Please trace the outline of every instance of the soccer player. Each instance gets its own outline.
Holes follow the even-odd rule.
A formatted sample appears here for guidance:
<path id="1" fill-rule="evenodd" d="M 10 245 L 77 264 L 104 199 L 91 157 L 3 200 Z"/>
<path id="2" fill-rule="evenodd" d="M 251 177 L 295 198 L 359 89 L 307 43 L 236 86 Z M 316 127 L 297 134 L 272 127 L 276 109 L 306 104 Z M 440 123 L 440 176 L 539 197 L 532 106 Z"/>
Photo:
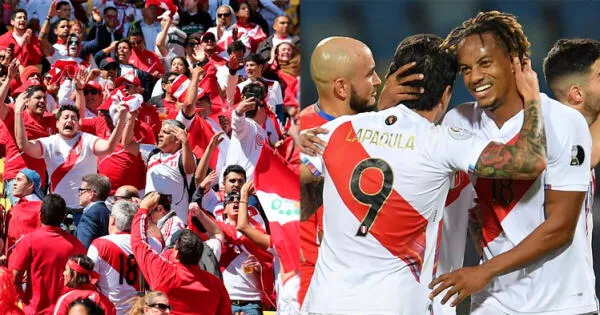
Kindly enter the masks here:
<path id="1" fill-rule="evenodd" d="M 311 57 L 311 74 L 319 95 L 319 101 L 303 110 L 300 114 L 300 128 L 307 131 L 301 135 L 303 153 L 319 152 L 319 148 L 311 143 L 312 140 L 317 144 L 321 141 L 315 134 L 325 131 L 318 127 L 339 116 L 375 110 L 376 105 L 373 93 L 381 82 L 376 72 L 371 51 L 365 44 L 355 39 L 344 37 L 328 37 L 320 42 L 316 47 Z M 322 237 L 322 185 L 313 185 L 309 183 L 305 183 L 301 186 L 303 199 L 301 206 L 308 206 L 313 203 L 317 210 L 309 216 L 301 216 L 301 286 L 299 292 L 299 301 L 301 305 L 307 291 L 317 258 L 319 244 Z M 417 99 L 421 89 L 402 84 L 420 79 L 422 74 L 415 73 L 399 80 L 388 80 L 384 87 L 377 106 L 389 107 L 402 101 Z M 335 81 L 352 86 L 360 83 L 370 85 L 371 89 L 365 87 L 360 93 L 354 90 L 341 98 L 337 97 L 341 91 L 333 89 Z M 413 63 L 400 67 L 394 75 L 400 75 L 415 65 Z M 364 58 L 370 62 L 364 64 Z"/>
<path id="2" fill-rule="evenodd" d="M 600 119 L 598 119 L 600 112 L 600 83 L 598 77 L 600 70 L 600 42 L 592 39 L 561 39 L 556 42 L 544 60 L 544 72 L 547 83 L 557 100 L 581 112 L 588 124 L 592 139 L 592 148 L 590 156 L 592 180 L 584 204 L 585 229 L 589 244 L 591 246 L 593 219 L 591 214 L 596 190 L 595 183 L 595 168 L 600 160 Z"/>
<path id="3" fill-rule="evenodd" d="M 455 295 L 452 306 L 472 294 L 471 314 L 590 314 L 598 311 L 594 287 L 594 275 L 586 241 L 584 222 L 580 209 L 589 186 L 591 141 L 585 120 L 580 114 L 543 94 L 535 96 L 541 103 L 547 140 L 548 162 L 544 175 L 534 179 L 484 179 L 476 173 L 471 175 L 479 202 L 481 221 L 480 245 L 483 252 L 482 264 L 474 267 L 466 267 L 438 277 L 429 285 L 435 288 L 432 297 L 447 289 L 441 303 Z M 442 47 L 456 54 L 463 81 L 477 102 L 459 105 L 445 116 L 444 125 L 464 128 L 486 139 L 511 144 L 524 138 L 516 132 L 527 124 L 528 99 L 522 97 L 520 84 L 512 77 L 518 70 L 512 61 L 516 56 L 528 65 L 530 44 L 515 16 L 495 11 L 481 13 L 463 23 L 448 35 Z"/>
<path id="4" fill-rule="evenodd" d="M 432 35 L 418 35 L 407 38 L 400 43 L 388 73 L 393 73 L 401 66 L 416 60 L 416 65 L 411 71 L 427 74 L 421 83 L 426 92 L 419 100 L 408 101 L 383 111 L 341 117 L 322 126 L 331 132 L 321 138 L 328 142 L 321 157 L 307 157 L 302 169 L 301 181 L 307 182 L 324 180 L 324 234 L 314 275 L 302 308 L 310 313 L 332 313 L 425 314 L 431 306 L 427 284 L 434 273 L 436 244 L 445 197 L 450 185 L 450 175 L 460 170 L 491 178 L 536 178 L 546 166 L 545 141 L 539 103 L 539 89 L 536 76 L 528 62 L 520 63 L 518 58 L 514 58 L 515 77 L 526 108 L 525 123 L 515 144 L 504 145 L 477 137 L 465 129 L 436 126 L 447 109 L 456 72 L 456 60 L 451 54 L 439 48 L 441 39 Z M 350 95 L 352 90 L 349 84 L 334 84 L 336 91 L 345 86 Z M 315 211 L 304 207 L 303 211 Z"/>

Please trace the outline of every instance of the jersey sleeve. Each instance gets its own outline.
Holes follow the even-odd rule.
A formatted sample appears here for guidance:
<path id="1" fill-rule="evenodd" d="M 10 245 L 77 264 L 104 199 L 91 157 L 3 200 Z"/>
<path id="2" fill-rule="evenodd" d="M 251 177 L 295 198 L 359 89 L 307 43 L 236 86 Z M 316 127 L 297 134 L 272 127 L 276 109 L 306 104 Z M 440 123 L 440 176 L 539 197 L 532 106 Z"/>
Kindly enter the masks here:
<path id="1" fill-rule="evenodd" d="M 554 136 L 560 139 L 557 141 L 548 141 L 548 159 L 546 171 L 544 175 L 544 180 L 545 188 L 550 190 L 571 191 L 587 191 L 591 180 L 591 138 L 586 121 L 578 112 L 566 112 L 562 117 L 562 128 L 558 126 L 553 126 L 550 128 L 556 128 L 556 134 L 547 133 L 547 137 Z"/>
<path id="2" fill-rule="evenodd" d="M 100 267 L 98 263 L 99 259 L 99 253 L 97 247 L 96 248 L 97 242 L 94 240 L 88 249 L 87 254 L 87 255 L 94 263 L 94 271 L 100 273 Z"/>
<path id="3" fill-rule="evenodd" d="M 439 137 L 435 140 L 442 142 L 433 144 L 436 149 L 433 158 L 437 156 L 443 159 L 442 162 L 445 166 L 449 167 L 451 171 L 461 171 L 468 172 L 474 168 L 482 152 L 491 141 L 477 136 L 472 132 L 466 129 L 457 127 L 438 126 Z"/>
<path id="4" fill-rule="evenodd" d="M 38 145 L 41 147 L 42 151 L 42 158 L 46 159 L 46 160 L 51 158 L 50 154 L 53 150 L 53 145 L 54 141 L 52 141 L 52 136 L 48 137 L 44 137 L 32 141 L 37 141 Z"/>

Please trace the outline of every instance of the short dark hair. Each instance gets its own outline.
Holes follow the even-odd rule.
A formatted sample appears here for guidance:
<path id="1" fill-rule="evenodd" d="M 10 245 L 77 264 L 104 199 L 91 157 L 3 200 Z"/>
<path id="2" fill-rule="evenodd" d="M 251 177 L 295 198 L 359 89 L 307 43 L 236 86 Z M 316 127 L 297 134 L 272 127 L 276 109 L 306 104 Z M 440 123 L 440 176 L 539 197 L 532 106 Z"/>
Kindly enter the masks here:
<path id="1" fill-rule="evenodd" d="M 66 213 L 66 202 L 60 195 L 56 194 L 49 194 L 43 199 L 40 211 L 40 219 L 42 224 L 50 226 L 59 226 L 64 221 Z"/>
<path id="2" fill-rule="evenodd" d="M 69 22 L 70 22 L 70 20 L 65 18 L 59 18 L 55 24 L 54 25 L 54 29 L 57 29 L 59 26 L 60 22 L 64 21 Z"/>
<path id="3" fill-rule="evenodd" d="M 175 243 L 175 248 L 179 251 L 179 256 L 178 258 L 181 263 L 185 265 L 197 265 L 200 261 L 202 254 L 203 246 L 202 241 L 199 236 L 190 230 L 186 229 L 181 232 L 179 237 Z"/>
<path id="4" fill-rule="evenodd" d="M 74 307 L 79 305 L 84 307 L 86 310 L 88 315 L 105 315 L 105 313 L 103 309 L 97 304 L 95 302 L 88 298 L 81 298 L 76 300 L 75 300 L 69 304 L 68 308 L 68 312 L 69 311 Z"/>
<path id="5" fill-rule="evenodd" d="M 95 173 L 93 174 L 89 174 L 82 177 L 82 181 L 86 182 L 90 188 L 93 190 L 96 195 L 96 199 L 100 201 L 104 201 L 108 198 L 110 191 L 110 181 L 108 177 L 100 174 Z"/>
<path id="6" fill-rule="evenodd" d="M 141 29 L 139 28 L 134 28 L 129 32 L 127 37 L 130 38 L 132 36 L 138 36 L 144 38 L 144 35 Z"/>
<path id="7" fill-rule="evenodd" d="M 59 10 L 60 10 L 62 6 L 67 5 L 67 6 L 69 5 L 69 1 L 66 1 L 62 0 L 64 1 L 59 1 L 56 6 L 56 9 Z"/>
<path id="8" fill-rule="evenodd" d="M 572 75 L 582 75 L 587 74 L 591 71 L 591 67 L 600 57 L 600 41 L 589 39 L 575 38 L 577 39 L 559 39 L 550 50 L 544 60 L 543 69 L 546 82 L 555 95 L 559 93 L 557 84 L 559 79 Z"/>
<path id="9" fill-rule="evenodd" d="M 227 177 L 229 173 L 236 173 L 243 176 L 245 180 L 247 178 L 245 169 L 241 166 L 236 164 L 231 164 L 233 165 L 228 165 L 225 169 L 223 173 L 223 181 Z"/>
<path id="10" fill-rule="evenodd" d="M 167 72 L 162 76 L 161 81 L 162 84 L 168 84 L 168 81 L 169 77 L 174 76 L 179 76 L 179 74 L 174 72 L 168 71 L 170 72 Z"/>
<path id="11" fill-rule="evenodd" d="M 66 285 L 67 287 L 72 288 L 76 288 L 82 285 L 90 282 L 90 274 L 85 274 L 79 273 L 71 269 L 70 268 L 70 273 L 71 279 Z M 91 258 L 83 254 L 78 254 L 70 257 L 69 260 L 73 260 L 75 262 L 83 268 L 91 273 L 94 268 L 94 263 Z"/>
<path id="12" fill-rule="evenodd" d="M 128 40 L 129 39 L 123 38 L 125 39 L 122 39 L 118 41 L 116 46 L 114 47 L 117 48 L 120 44 L 125 43 L 126 43 L 129 49 L 131 49 L 131 45 Z"/>
<path id="13" fill-rule="evenodd" d="M 398 45 L 393 59 L 386 75 L 389 79 L 396 79 L 388 77 L 404 65 L 412 62 L 416 62 L 415 66 L 401 75 L 404 76 L 416 73 L 424 73 L 424 79 L 420 81 L 415 81 L 404 84 L 415 87 L 423 87 L 425 91 L 418 100 L 403 101 L 403 104 L 412 109 L 423 110 L 430 110 L 434 108 L 439 101 L 443 93 L 447 86 L 452 87 L 456 78 L 457 68 L 456 57 L 451 53 L 439 48 L 443 38 L 436 35 L 426 34 L 417 34 L 406 38 Z"/>
<path id="14" fill-rule="evenodd" d="M 80 114 L 78 108 L 73 105 L 64 105 L 62 106 L 61 106 L 56 114 L 56 119 L 59 119 L 64 111 L 71 111 L 75 113 L 78 119 L 80 118 Z"/>
<path id="15" fill-rule="evenodd" d="M 18 13 L 24 13 L 25 15 L 26 20 L 28 17 L 27 11 L 23 9 L 18 9 L 12 12 L 14 13 L 11 14 L 11 18 L 9 19 L 13 20 L 15 19 Z"/>
<path id="16" fill-rule="evenodd" d="M 24 92 L 26 97 L 29 98 L 36 92 L 39 91 L 41 91 L 45 93 L 46 91 L 45 87 L 42 85 L 31 85 L 33 86 L 29 86 Z"/>
<path id="17" fill-rule="evenodd" d="M 265 63 L 265 59 L 259 54 L 252 54 L 245 60 L 246 62 L 250 61 L 254 62 L 259 65 L 264 65 Z"/>
<path id="18" fill-rule="evenodd" d="M 106 13 L 110 10 L 112 10 L 116 12 L 117 14 L 118 12 L 118 11 L 116 7 L 110 6 L 108 7 L 107 7 L 103 10 L 103 14 L 106 15 Z"/>
<path id="19" fill-rule="evenodd" d="M 245 54 L 246 50 L 246 46 L 239 40 L 235 40 L 237 41 L 233 41 L 227 48 L 228 55 L 229 54 L 230 54 L 234 51 L 243 51 Z"/>

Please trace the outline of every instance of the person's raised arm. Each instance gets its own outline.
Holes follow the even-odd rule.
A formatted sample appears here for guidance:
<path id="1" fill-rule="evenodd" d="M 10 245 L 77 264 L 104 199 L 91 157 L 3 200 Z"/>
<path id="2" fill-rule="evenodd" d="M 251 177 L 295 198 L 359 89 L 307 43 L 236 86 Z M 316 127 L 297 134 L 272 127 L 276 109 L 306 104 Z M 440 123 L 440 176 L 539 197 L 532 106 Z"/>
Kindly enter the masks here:
<path id="1" fill-rule="evenodd" d="M 7 118 L 9 111 L 9 107 L 5 104 L 5 100 L 7 96 L 10 89 L 10 81 L 18 76 L 18 66 L 17 59 L 13 59 L 9 65 L 7 75 L 5 79 L 0 86 L 0 120 L 4 120 Z"/>
<path id="2" fill-rule="evenodd" d="M 271 236 L 255 228 L 249 224 L 248 211 L 248 201 L 249 197 L 255 193 L 253 184 L 251 181 L 244 184 L 241 189 L 236 229 L 262 248 L 266 250 L 270 247 L 271 243 Z"/>
<path id="3" fill-rule="evenodd" d="M 15 115 L 15 141 L 20 150 L 32 157 L 38 159 L 42 157 L 42 151 L 41 147 L 37 141 L 29 141 L 24 124 L 23 117 L 23 112 L 26 106 L 25 104 L 29 99 L 25 97 L 25 93 L 21 93 L 17 98 L 15 102 L 15 109 L 14 107 Z"/>
<path id="4" fill-rule="evenodd" d="M 100 156 L 111 153 L 115 150 L 122 138 L 123 129 L 125 128 L 126 120 L 128 109 L 124 105 L 119 105 L 118 110 L 118 115 L 119 117 L 117 123 L 110 136 L 108 140 L 100 139 L 95 142 L 94 151 L 96 155 Z"/>
<path id="5" fill-rule="evenodd" d="M 198 83 L 200 79 L 204 72 L 204 68 L 198 66 L 191 70 L 191 77 L 189 86 L 186 92 L 186 95 L 182 107 L 183 114 L 187 117 L 192 117 L 195 112 L 195 106 L 197 98 L 198 87 Z"/>
<path id="6" fill-rule="evenodd" d="M 206 175 L 209 165 L 210 158 L 214 150 L 224 139 L 223 135 L 224 135 L 223 130 L 213 135 L 202 156 L 195 171 L 195 182 L 197 187 L 202 187 L 202 183 Z"/>
<path id="7" fill-rule="evenodd" d="M 56 15 L 56 11 L 57 1 L 55 0 L 51 3 L 48 14 L 42 26 L 38 37 L 41 43 L 41 48 L 43 56 L 51 56 L 54 54 L 55 50 L 53 46 L 48 39 L 48 33 L 54 30 L 50 30 L 50 20 Z"/>
<path id="8" fill-rule="evenodd" d="M 139 109 L 135 111 L 128 114 L 127 121 L 125 126 L 125 130 L 121 139 L 121 144 L 126 151 L 136 156 L 139 154 L 140 144 L 134 141 L 134 129 L 137 117 L 139 113 Z"/>
<path id="9" fill-rule="evenodd" d="M 172 20 L 169 14 L 168 16 L 163 18 L 161 21 L 161 30 L 158 34 L 156 38 L 156 46 L 158 49 L 162 57 L 165 58 L 169 52 L 167 45 L 167 41 L 166 41 L 168 33 L 169 28 L 172 24 Z"/>
<path id="10" fill-rule="evenodd" d="M 187 132 L 183 129 L 173 126 L 169 126 L 166 131 L 168 133 L 173 133 L 177 139 L 177 140 L 181 142 L 182 150 L 182 156 L 183 168 L 186 174 L 190 174 L 194 173 L 195 169 L 195 163 L 193 154 L 190 146 Z"/>
<path id="11" fill-rule="evenodd" d="M 530 59 L 525 58 L 522 65 L 518 57 L 513 57 L 513 67 L 518 90 L 523 100 L 524 108 L 524 118 L 523 125 L 519 133 L 517 142 L 513 145 L 507 145 L 496 142 L 490 142 L 480 155 L 473 171 L 474 175 L 490 178 L 529 179 L 537 178 L 546 167 L 547 160 L 546 145 L 543 118 L 541 110 L 539 86 L 537 75 L 532 69 Z"/>
<path id="12" fill-rule="evenodd" d="M 74 95 L 75 99 L 75 105 L 79 111 L 79 124 L 81 125 L 85 117 L 86 107 L 85 99 L 83 90 L 87 79 L 87 71 L 83 68 L 79 68 L 74 78 L 73 79 L 73 83 L 75 87 L 75 91 Z"/>
<path id="13" fill-rule="evenodd" d="M 244 139 L 248 135 L 248 131 L 249 125 L 245 118 L 245 113 L 256 108 L 257 104 L 254 97 L 243 99 L 236 107 L 232 114 L 232 137 L 235 135 L 239 139 Z"/>
<path id="14" fill-rule="evenodd" d="M 213 219 L 210 218 L 200 207 L 197 202 L 192 202 L 189 206 L 189 210 L 193 218 L 196 218 L 204 228 L 210 237 L 213 237 L 221 241 L 225 240 L 224 239 L 224 235 L 222 231 Z"/>

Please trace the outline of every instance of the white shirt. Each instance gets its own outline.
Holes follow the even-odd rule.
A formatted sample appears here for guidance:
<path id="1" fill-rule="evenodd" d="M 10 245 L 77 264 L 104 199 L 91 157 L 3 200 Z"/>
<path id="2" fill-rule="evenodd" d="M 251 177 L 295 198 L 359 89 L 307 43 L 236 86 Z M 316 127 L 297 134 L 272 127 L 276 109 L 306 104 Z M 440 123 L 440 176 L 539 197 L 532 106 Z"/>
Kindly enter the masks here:
<path id="1" fill-rule="evenodd" d="M 91 258 L 94 263 L 94 269 L 100 276 L 97 284 L 100 290 L 115 306 L 118 315 L 125 315 L 130 309 L 135 301 L 131 298 L 144 289 L 140 287 L 140 280 L 142 275 L 139 269 L 131 248 L 131 235 L 128 233 L 119 233 L 104 236 L 94 240 L 88 249 L 87 256 Z M 162 249 L 160 244 L 153 238 L 148 239 L 151 248 L 157 253 L 160 253 Z"/>
<path id="2" fill-rule="evenodd" d="M 178 217 L 183 221 L 187 221 L 188 205 L 189 205 L 188 194 L 185 190 L 183 179 L 179 170 L 179 162 L 182 149 L 173 154 L 161 152 L 154 154 L 148 162 L 148 155 L 157 147 L 155 145 L 147 144 L 140 144 L 140 153 L 143 160 L 147 166 L 145 191 L 148 192 L 156 191 L 162 194 L 170 194 L 172 198 L 171 210 L 175 211 Z M 187 174 L 187 183 L 191 185 L 192 174 Z"/>
<path id="3" fill-rule="evenodd" d="M 303 305 L 303 310 L 312 313 L 349 314 L 426 314 L 430 305 L 428 284 L 433 278 L 436 259 L 435 254 L 440 223 L 447 193 L 451 183 L 451 175 L 458 170 L 467 171 L 476 164 L 480 154 L 489 142 L 475 136 L 466 130 L 437 126 L 403 105 L 398 105 L 384 111 L 340 117 L 323 125 L 330 132 L 320 137 L 328 143 L 321 157 L 302 156 L 303 162 L 317 174 L 321 173 L 324 178 L 323 218 L 324 238 L 321 244 L 314 274 Z M 369 212 L 369 204 L 374 205 L 372 222 L 362 222 Z"/>
<path id="4" fill-rule="evenodd" d="M 278 81 L 264 79 L 270 84 L 267 85 L 268 89 L 267 97 L 266 101 L 269 106 L 274 113 L 275 111 L 275 106 L 278 105 L 283 104 L 283 99 L 281 87 Z M 252 80 L 248 79 L 237 85 L 240 92 L 241 93 L 244 87 L 249 84 L 253 82 Z"/>
<path id="5" fill-rule="evenodd" d="M 146 49 L 151 50 L 155 47 L 157 35 L 159 34 L 161 30 L 161 26 L 159 22 L 154 22 L 154 23 L 150 25 L 146 24 L 143 18 L 140 22 L 141 29 L 144 36 L 145 45 Z"/>
<path id="6" fill-rule="evenodd" d="M 57 168 L 64 163 L 80 137 L 82 137 L 82 146 L 80 150 L 77 150 L 78 156 L 73 168 L 69 171 L 55 187 L 52 187 L 52 192 L 56 193 L 62 196 L 66 203 L 67 207 L 74 208 L 79 208 L 78 189 L 82 181 L 82 176 L 89 174 L 97 173 L 97 159 L 94 150 L 95 142 L 101 139 L 96 136 L 86 133 L 80 132 L 72 139 L 66 140 L 59 134 L 55 134 L 48 137 L 40 138 L 36 140 L 39 144 L 42 150 L 42 156 L 45 161 L 50 178 Z"/>
<path id="7" fill-rule="evenodd" d="M 174 211 L 171 211 L 157 221 L 157 226 L 161 232 L 165 246 L 166 247 L 172 245 L 171 243 L 172 237 L 177 231 L 185 228 L 184 222 L 178 217 Z M 172 212 L 175 215 L 171 215 Z"/>
<path id="8" fill-rule="evenodd" d="M 232 165 L 236 164 L 241 166 L 246 172 L 247 181 L 252 181 L 254 170 L 262 149 L 263 144 L 267 136 L 266 131 L 254 120 L 243 116 L 239 116 L 236 111 L 232 111 L 232 130 L 231 139 L 226 161 L 226 165 Z"/>
<path id="9" fill-rule="evenodd" d="M 488 260 L 515 247 L 545 220 L 544 198 L 546 190 L 575 191 L 588 191 L 590 182 L 590 165 L 591 139 L 585 119 L 576 111 L 541 93 L 541 104 L 546 134 L 548 159 L 546 171 L 535 180 L 512 181 L 483 179 L 471 176 L 477 194 L 483 221 L 483 261 Z M 517 314 L 547 314 L 562 315 L 598 312 L 592 258 L 585 230 L 585 211 L 581 211 L 572 243 L 558 252 L 554 252 L 519 270 L 493 278 L 486 288 L 472 296 L 472 308 L 476 309 L 475 305 L 497 309 L 504 313 Z M 470 130 L 487 139 L 505 143 L 514 141 L 523 123 L 523 110 L 505 122 L 501 128 L 476 104 L 470 103 L 459 106 L 448 113 L 443 124 L 453 125 Z M 584 156 L 583 160 L 572 154 L 573 148 Z"/>

